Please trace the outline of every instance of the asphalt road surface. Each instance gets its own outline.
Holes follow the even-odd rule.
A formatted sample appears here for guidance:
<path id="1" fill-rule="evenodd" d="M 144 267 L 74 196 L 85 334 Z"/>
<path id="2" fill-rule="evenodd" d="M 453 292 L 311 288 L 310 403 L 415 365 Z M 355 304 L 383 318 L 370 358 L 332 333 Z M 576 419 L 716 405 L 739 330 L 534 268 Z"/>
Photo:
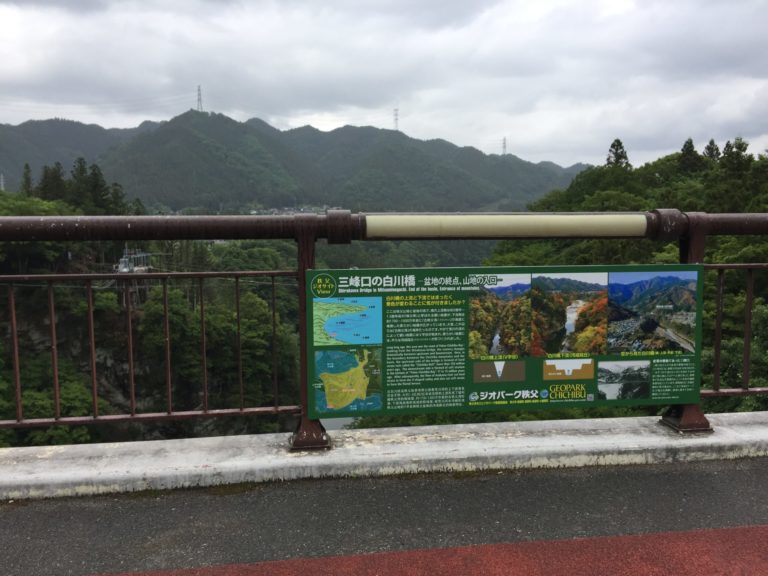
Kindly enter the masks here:
<path id="1" fill-rule="evenodd" d="M 0 574 L 7 576 L 43 576 L 109 574 L 147 574 L 171 576 L 248 576 L 304 573 L 321 574 L 591 574 L 768 574 L 768 458 L 686 464 L 389 477 L 372 479 L 316 480 L 130 495 L 0 503 Z"/>

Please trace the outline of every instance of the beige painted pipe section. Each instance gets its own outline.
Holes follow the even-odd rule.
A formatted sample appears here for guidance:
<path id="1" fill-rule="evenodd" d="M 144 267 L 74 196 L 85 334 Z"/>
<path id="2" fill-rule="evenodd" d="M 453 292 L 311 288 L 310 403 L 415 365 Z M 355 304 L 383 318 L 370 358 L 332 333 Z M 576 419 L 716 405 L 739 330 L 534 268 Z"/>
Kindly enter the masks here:
<path id="1" fill-rule="evenodd" d="M 646 235 L 647 221 L 645 214 L 612 214 L 608 213 L 588 214 L 549 214 L 520 213 L 512 214 L 366 214 L 366 238 L 449 238 L 458 237 L 499 238 L 530 237 L 544 238 L 553 237 L 642 237 Z"/>

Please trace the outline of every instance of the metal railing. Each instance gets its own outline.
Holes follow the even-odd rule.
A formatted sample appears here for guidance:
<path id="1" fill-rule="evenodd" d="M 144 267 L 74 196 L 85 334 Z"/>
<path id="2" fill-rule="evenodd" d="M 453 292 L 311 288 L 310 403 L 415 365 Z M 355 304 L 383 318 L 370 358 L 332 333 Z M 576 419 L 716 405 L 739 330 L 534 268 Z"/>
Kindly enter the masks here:
<path id="1" fill-rule="evenodd" d="M 67 424 L 201 418 L 238 415 L 295 414 L 301 418 L 291 444 L 296 449 L 329 448 L 329 438 L 320 422 L 307 417 L 307 355 L 305 271 L 314 267 L 316 240 L 325 239 L 330 243 L 348 243 L 354 240 L 423 239 L 643 238 L 679 243 L 681 262 L 703 263 L 706 237 L 713 235 L 768 235 L 768 214 L 724 214 L 684 213 L 670 208 L 643 213 L 539 214 L 355 214 L 338 209 L 324 213 L 275 216 L 49 217 L 0 217 L 0 241 L 172 240 L 195 239 L 294 239 L 298 245 L 297 270 L 189 273 L 131 274 L 130 279 L 159 283 L 163 292 L 164 328 L 165 410 L 143 411 L 138 408 L 133 343 L 131 297 L 126 298 L 126 324 L 128 367 L 128 411 L 121 414 L 100 414 L 93 300 L 94 281 L 126 282 L 123 274 L 89 275 L 0 276 L 0 283 L 8 286 L 8 341 L 14 377 L 15 419 L 0 421 L 0 429 Z M 750 386 L 751 319 L 754 302 L 754 272 L 768 269 L 768 264 L 707 264 L 704 268 L 717 273 L 716 321 L 713 344 L 714 360 L 712 389 L 701 390 L 704 397 L 768 394 L 768 388 Z M 59 385 L 55 285 L 80 282 L 85 286 L 92 404 L 91 415 L 62 416 Z M 54 404 L 54 414 L 49 418 L 25 418 L 20 372 L 22 360 L 18 338 L 17 288 L 31 282 L 46 286 Z M 239 406 L 212 409 L 209 404 L 204 284 L 208 278 L 228 278 L 234 281 L 239 399 Z M 255 277 L 271 281 L 273 402 L 269 406 L 249 405 L 244 401 L 242 355 L 240 344 L 240 282 Z M 168 283 L 179 279 L 194 280 L 198 285 L 201 329 L 200 356 L 202 378 L 199 407 L 181 410 L 174 404 L 171 370 L 174 360 L 170 352 L 171 335 L 168 325 Z M 298 297 L 299 371 L 299 404 L 280 404 L 276 362 L 275 280 L 284 277 L 295 279 Z M 721 388 L 724 279 L 727 271 L 742 270 L 747 274 L 741 388 Z M 663 420 L 682 431 L 709 429 L 709 423 L 697 405 L 672 406 Z"/>
<path id="2" fill-rule="evenodd" d="M 730 396 L 768 395 L 768 387 L 757 387 L 751 386 L 751 353 L 753 340 L 752 321 L 755 297 L 755 271 L 768 271 L 768 264 L 755 264 L 736 263 L 732 264 L 705 264 L 703 269 L 717 272 L 715 305 L 716 309 L 713 344 L 712 389 L 703 388 L 701 394 L 704 398 Z M 725 283 L 725 275 L 727 271 L 743 272 L 745 276 L 744 282 L 745 298 L 743 328 L 743 350 L 741 368 L 741 386 L 737 388 L 722 388 L 722 344 Z"/>
<path id="3" fill-rule="evenodd" d="M 291 279 L 295 291 L 296 271 L 270 270 L 265 271 L 212 272 L 116 273 L 112 274 L 0 275 L 0 284 L 7 287 L 8 313 L 8 337 L 13 379 L 15 420 L 0 420 L 0 428 L 40 427 L 65 424 L 72 425 L 134 421 L 163 421 L 230 416 L 301 414 L 299 404 L 281 405 L 277 365 L 277 279 Z M 90 415 L 66 416 L 62 414 L 55 289 L 64 285 L 83 285 L 86 304 L 86 317 L 91 408 Z M 209 372 L 207 362 L 209 351 L 206 344 L 206 314 L 204 282 L 216 279 L 231 279 L 235 321 L 235 350 L 237 378 L 237 407 L 213 408 L 209 405 Z M 17 292 L 24 288 L 27 296 L 33 296 L 33 291 L 44 291 L 47 307 L 36 315 L 37 325 L 48 323 L 53 406 L 52 417 L 31 418 L 25 417 L 21 372 L 22 364 L 17 313 Z M 265 280 L 270 290 L 271 330 L 270 352 L 271 358 L 271 384 L 273 400 L 269 406 L 246 404 L 241 331 L 241 282 L 250 279 Z M 114 286 L 124 312 L 125 355 L 127 366 L 127 412 L 103 414 L 100 409 L 99 374 L 97 366 L 97 329 L 94 317 L 94 290 L 103 290 L 105 284 Z M 200 359 L 199 408 L 182 410 L 174 402 L 174 382 L 172 376 L 174 364 L 171 347 L 174 338 L 169 325 L 169 286 L 184 279 L 193 282 L 200 325 Z M 149 291 L 152 284 L 162 292 L 163 368 L 164 378 L 163 411 L 142 411 L 137 397 L 136 362 L 134 347 L 135 298 L 139 290 Z M 122 327 L 102 326 L 102 334 L 108 330 L 112 335 Z"/>

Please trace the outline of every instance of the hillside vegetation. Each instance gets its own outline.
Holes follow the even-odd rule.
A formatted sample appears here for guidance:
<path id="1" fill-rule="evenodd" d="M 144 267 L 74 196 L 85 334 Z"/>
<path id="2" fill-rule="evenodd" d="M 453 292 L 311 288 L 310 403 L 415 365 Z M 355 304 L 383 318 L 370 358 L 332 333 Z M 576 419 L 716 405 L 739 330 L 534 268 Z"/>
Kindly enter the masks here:
<path id="1" fill-rule="evenodd" d="M 319 206 L 337 206 L 357 211 L 440 211 L 523 210 L 525 205 L 552 190 L 566 186 L 584 165 L 563 168 L 548 162 L 534 164 L 510 155 L 487 155 L 473 148 L 462 148 L 441 140 L 421 141 L 394 130 L 347 126 L 325 133 L 308 126 L 286 131 L 277 130 L 257 118 L 241 123 L 220 114 L 189 111 L 163 123 L 145 123 L 133 130 L 111 130 L 60 120 L 26 123 L 19 126 L 0 126 L 0 166 L 4 166 L 8 190 L 20 188 L 24 163 L 29 164 L 33 174 L 56 162 L 69 167 L 81 155 L 89 162 L 98 162 L 108 181 L 120 182 L 128 198 L 138 198 L 152 210 L 209 213 Z"/>

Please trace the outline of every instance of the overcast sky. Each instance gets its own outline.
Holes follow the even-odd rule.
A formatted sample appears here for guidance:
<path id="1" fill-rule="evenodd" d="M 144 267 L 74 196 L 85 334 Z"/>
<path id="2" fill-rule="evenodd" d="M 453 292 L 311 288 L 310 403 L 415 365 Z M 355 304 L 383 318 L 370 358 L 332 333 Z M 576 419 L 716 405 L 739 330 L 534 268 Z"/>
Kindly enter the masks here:
<path id="1" fill-rule="evenodd" d="M 290 0 L 276 1 L 198 0 L 0 0 L 0 123 L 17 124 L 31 118 L 63 117 L 110 127 L 136 126 L 144 119 L 164 120 L 197 106 L 197 85 L 201 85 L 204 110 L 219 112 L 240 120 L 258 117 L 281 129 L 310 124 L 326 131 L 347 124 L 394 128 L 393 109 L 399 108 L 399 127 L 406 135 L 422 139 L 440 138 L 498 155 L 506 136 L 508 151 L 530 161 L 551 160 L 565 166 L 577 162 L 603 163 L 612 139 L 621 138 L 635 166 L 679 149 L 690 136 L 700 151 L 711 137 L 722 147 L 726 140 L 742 135 L 756 154 L 768 148 L 768 0 L 509 0 Z"/>

